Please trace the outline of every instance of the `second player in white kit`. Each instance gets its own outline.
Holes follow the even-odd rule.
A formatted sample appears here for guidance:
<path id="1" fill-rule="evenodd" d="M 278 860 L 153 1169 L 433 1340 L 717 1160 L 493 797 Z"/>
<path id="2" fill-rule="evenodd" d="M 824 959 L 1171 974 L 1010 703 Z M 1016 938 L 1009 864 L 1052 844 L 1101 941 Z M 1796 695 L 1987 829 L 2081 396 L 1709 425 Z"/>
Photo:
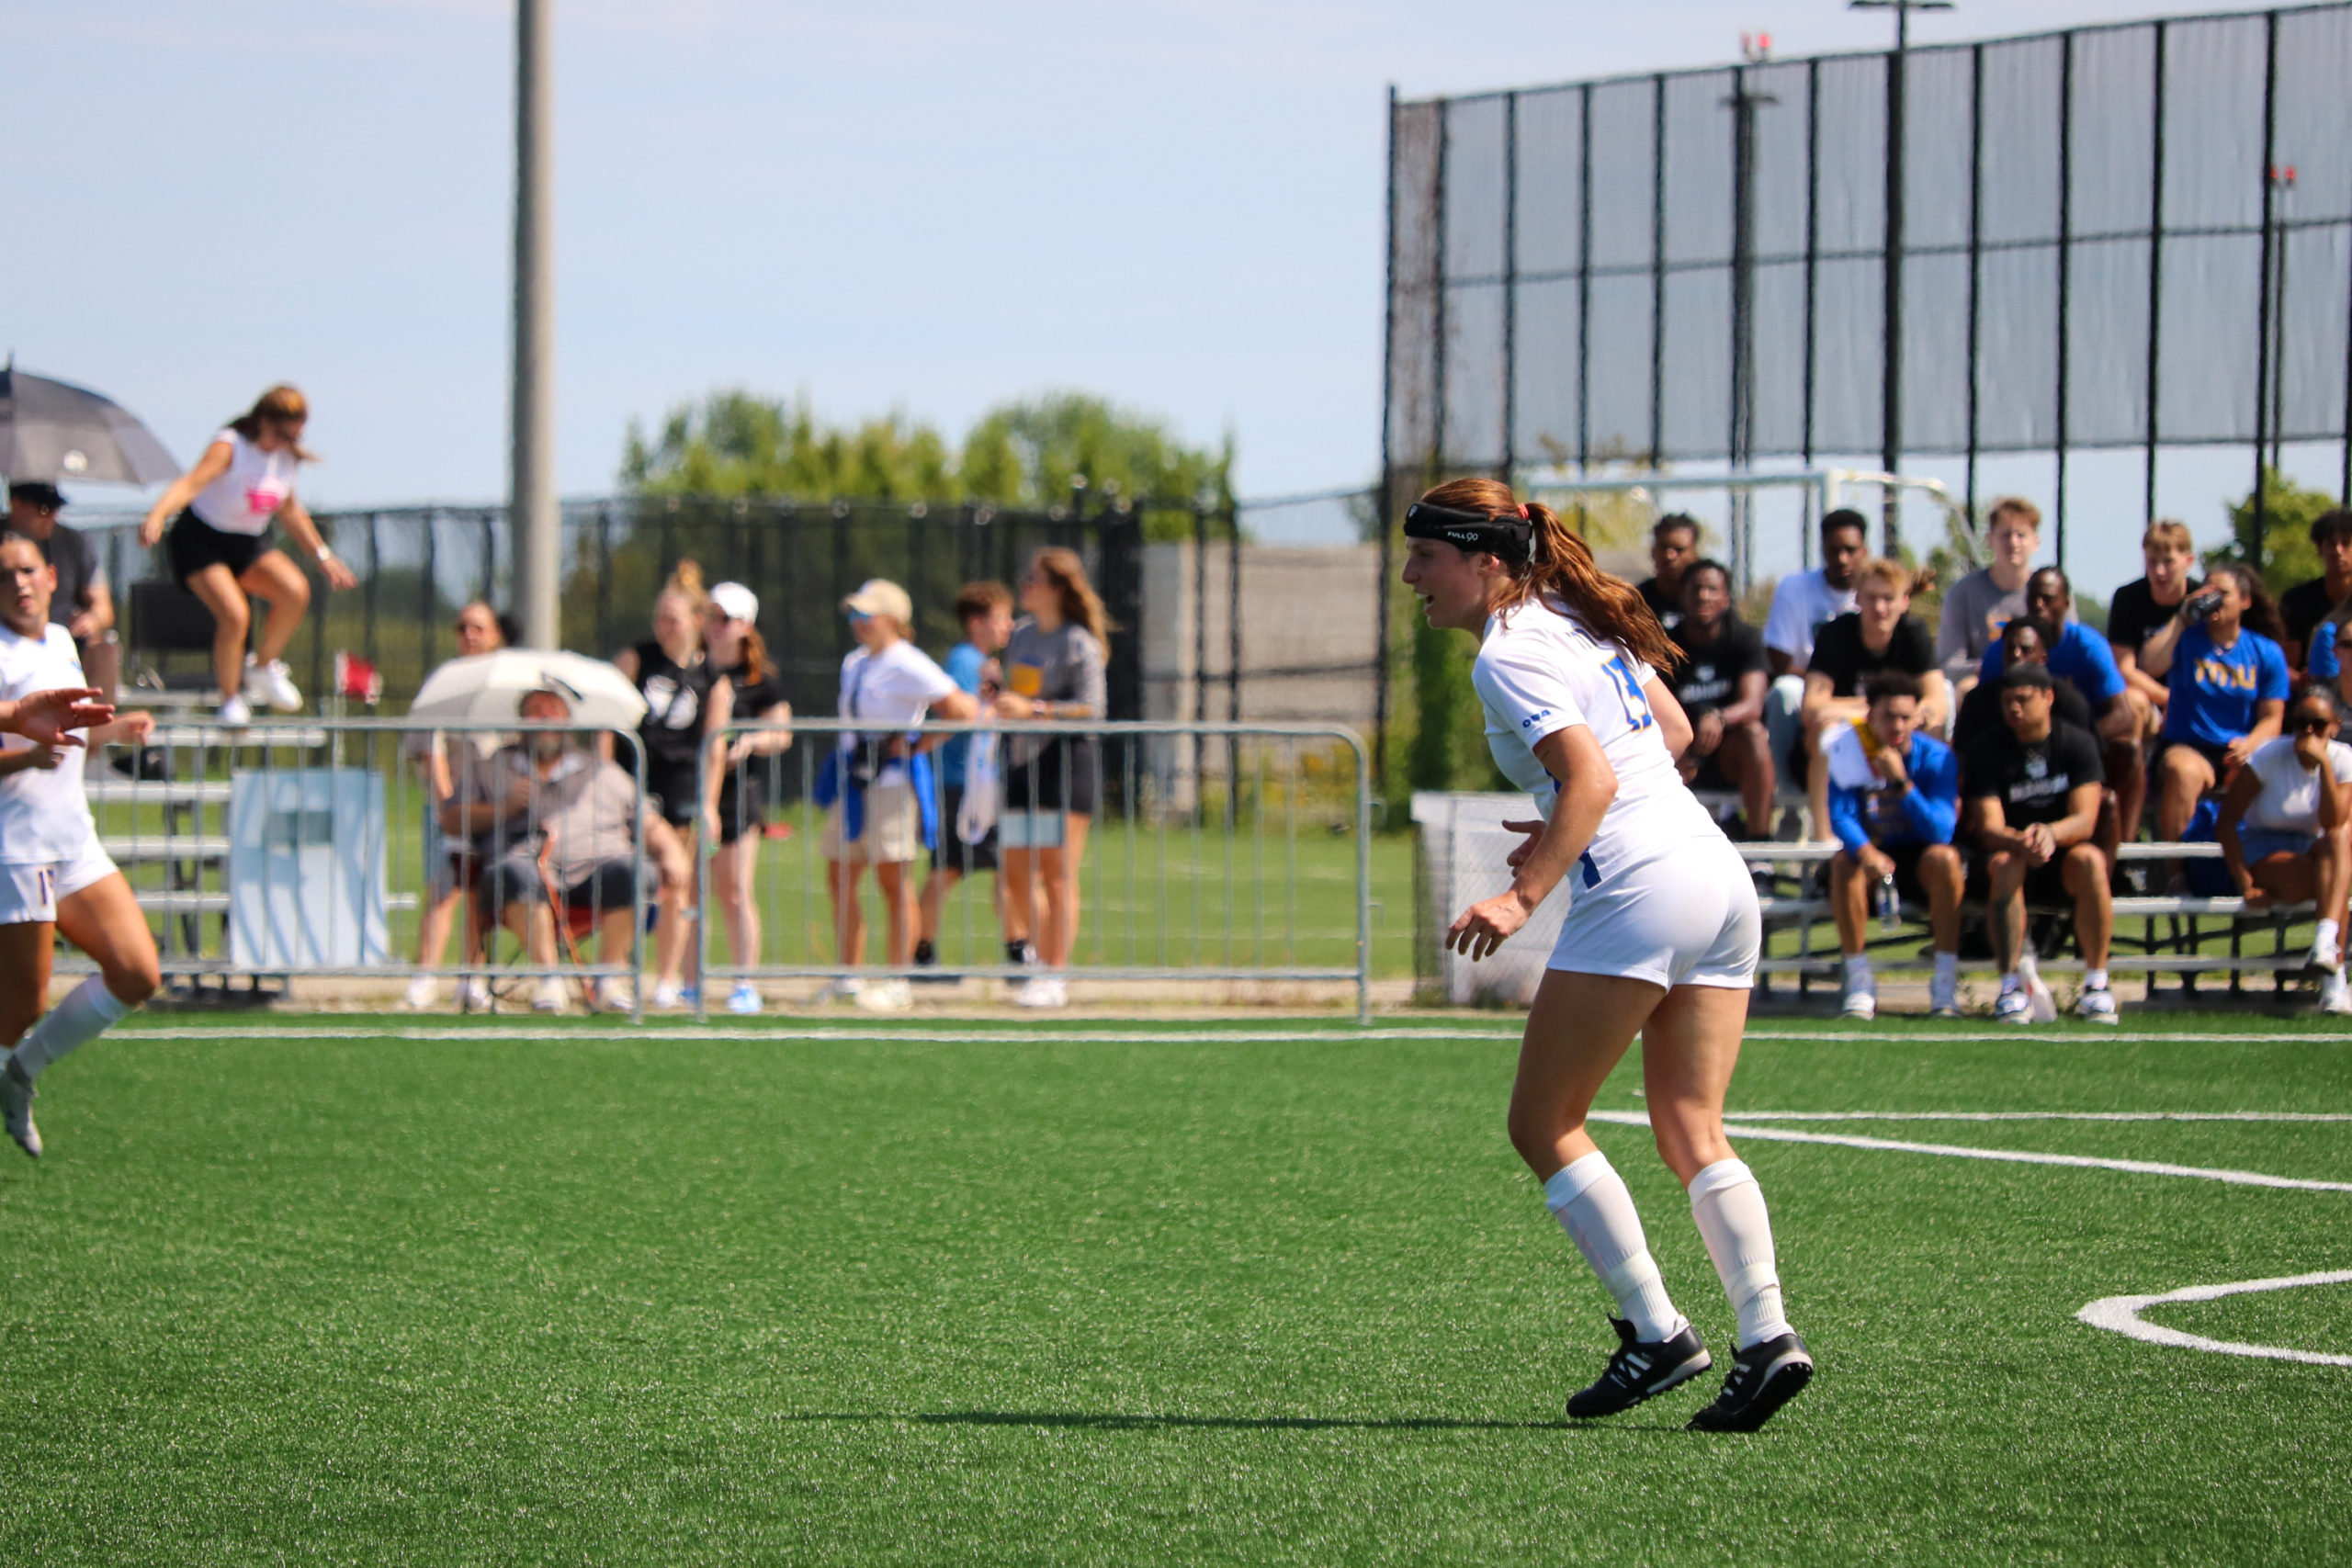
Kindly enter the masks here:
<path id="1" fill-rule="evenodd" d="M 1675 650 L 1635 590 L 1599 570 L 1587 547 L 1542 505 L 1524 505 L 1499 481 L 1462 479 L 1433 489 L 1407 513 L 1405 582 L 1421 598 L 1430 626 L 1467 630 L 1481 638 L 1474 676 L 1496 765 L 1535 798 L 1538 818 L 1509 825 L 1528 836 L 1512 856 L 1513 886 L 1463 913 L 1446 943 L 1476 962 L 1517 931 L 1546 897 L 1570 900 L 1560 937 L 1529 1016 L 1509 1119 L 1513 1143 L 1544 1188 L 1547 1205 L 1619 1304 L 1618 1348 L 1600 1378 L 1567 1401 L 1572 1418 L 1612 1415 L 1706 1371 L 1713 1358 L 1668 1295 L 1624 1182 L 1585 1130 L 1593 1096 L 1639 1034 L 1647 1106 L 1659 1153 L 1686 1187 L 1695 1221 L 1739 1321 L 1736 1361 L 1716 1400 L 1690 1419 L 1695 1429 L 1754 1431 L 1810 1381 L 1815 1364 L 1785 1318 L 1770 1222 L 1755 1176 L 1724 1139 L 1721 1111 L 1739 1048 L 1760 942 L 1760 912 L 1745 863 L 1680 780 L 1675 763 L 1691 728 L 1659 673 Z"/>

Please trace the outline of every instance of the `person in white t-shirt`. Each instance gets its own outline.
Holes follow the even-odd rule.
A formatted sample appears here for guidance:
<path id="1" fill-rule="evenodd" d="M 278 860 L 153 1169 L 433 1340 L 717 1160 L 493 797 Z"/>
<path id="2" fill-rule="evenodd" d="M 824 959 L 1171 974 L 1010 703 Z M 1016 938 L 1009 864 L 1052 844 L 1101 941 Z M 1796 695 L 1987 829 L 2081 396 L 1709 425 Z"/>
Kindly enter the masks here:
<path id="1" fill-rule="evenodd" d="M 1681 782 L 1676 762 L 1692 728 L 1659 673 L 1676 651 L 1634 590 L 1599 570 L 1588 547 L 1543 505 L 1521 505 L 1505 484 L 1469 478 L 1437 486 L 1407 512 L 1404 578 L 1433 626 L 1468 631 L 1481 639 L 1473 673 L 1496 766 L 1533 797 L 1541 819 L 1506 824 L 1528 837 L 1511 855 L 1512 887 L 1469 908 L 1448 930 L 1446 945 L 1476 963 L 1521 930 L 1546 897 L 1568 897 L 1569 908 L 1527 1023 L 1510 1112 L 1510 1134 L 1558 1220 L 1618 1303 L 1618 1348 L 1600 1380 L 1568 1399 L 1567 1415 L 1580 1418 L 1624 1410 L 1707 1371 L 1713 1359 L 1667 1295 L 1625 1184 L 1585 1129 L 1592 1099 L 1637 1034 L 1643 1038 L 1646 1105 L 1659 1153 L 1686 1187 L 1698 1226 L 1740 1321 L 1736 1364 L 1716 1401 L 1691 1419 L 1694 1428 L 1753 1431 L 1810 1380 L 1814 1363 L 1783 1314 L 1770 1221 L 1755 1178 L 1724 1140 L 1721 1109 L 1738 1055 L 1761 938 L 1758 900 L 1743 859 Z"/>
<path id="2" fill-rule="evenodd" d="M 1765 724 L 1773 756 L 1784 768 L 1802 726 L 1806 676 L 1818 632 L 1832 620 L 1857 609 L 1860 569 L 1870 559 L 1867 522 L 1858 512 L 1838 508 L 1822 517 L 1818 531 L 1823 566 L 1782 578 L 1776 587 L 1762 635 L 1772 678 L 1765 704 Z M 1796 772 L 1790 781 L 1802 786 L 1806 774 Z M 1816 832 L 1826 833 L 1816 822 Z"/>
<path id="3" fill-rule="evenodd" d="M 853 970 L 863 964 L 866 924 L 856 891 L 864 868 L 871 864 L 888 911 L 885 959 L 891 970 L 911 969 L 919 927 L 918 890 L 910 867 L 924 843 L 924 813 L 936 811 L 936 792 L 927 797 L 930 745 L 913 732 L 928 713 L 955 721 L 978 716 L 978 701 L 910 640 L 913 606 L 903 587 L 876 578 L 842 601 L 857 647 L 842 661 L 839 705 L 842 718 L 876 726 L 873 731 L 843 735 L 827 767 L 835 783 L 821 840 L 842 969 Z M 872 1010 L 903 1010 L 911 1005 L 910 986 L 901 975 L 864 985 L 846 974 L 820 993 L 820 1000 L 845 997 Z"/>
<path id="4" fill-rule="evenodd" d="M 83 786 L 85 750 L 80 744 L 11 737 L 0 741 L 0 1045 L 13 1046 L 0 1070 L 0 1123 L 28 1156 L 40 1156 L 43 1146 L 30 1112 L 37 1077 L 55 1059 L 91 1040 L 146 1000 L 161 984 L 158 955 L 145 917 L 97 836 Z M 29 537 L 0 534 L 0 700 L 24 701 L 38 693 L 87 688 L 69 629 L 48 622 L 56 574 Z M 100 967 L 44 1016 L 55 938 L 60 931 Z M 141 742 L 153 728 L 150 715 L 136 712 L 89 727 L 88 745 Z"/>
<path id="5" fill-rule="evenodd" d="M 2283 734 L 2256 748 L 2232 781 L 2220 808 L 2217 834 L 2226 868 L 2250 909 L 2276 904 L 2316 903 L 2318 921 L 2309 965 L 2322 974 L 2321 1006 L 2330 1014 L 2352 1014 L 2352 991 L 2343 969 L 2342 934 L 2352 888 L 2352 748 L 2339 739 L 2342 702 L 2325 683 L 2312 682 L 2289 705 Z"/>
<path id="6" fill-rule="evenodd" d="M 287 555 L 266 546 L 272 519 L 282 521 L 299 547 L 314 558 L 332 589 L 356 587 L 356 577 L 331 550 L 295 491 L 297 465 L 311 456 L 300 445 L 310 411 L 301 392 L 283 384 L 266 391 L 247 412 L 218 432 L 195 467 L 171 484 L 150 510 L 139 533 L 142 547 L 164 542 L 173 579 L 201 600 L 216 622 L 213 656 L 223 724 L 240 728 L 251 721 L 250 697 L 283 713 L 300 710 L 301 700 L 282 657 L 310 603 L 310 582 Z M 248 595 L 266 602 L 268 609 L 256 650 L 246 649 L 251 621 Z"/>

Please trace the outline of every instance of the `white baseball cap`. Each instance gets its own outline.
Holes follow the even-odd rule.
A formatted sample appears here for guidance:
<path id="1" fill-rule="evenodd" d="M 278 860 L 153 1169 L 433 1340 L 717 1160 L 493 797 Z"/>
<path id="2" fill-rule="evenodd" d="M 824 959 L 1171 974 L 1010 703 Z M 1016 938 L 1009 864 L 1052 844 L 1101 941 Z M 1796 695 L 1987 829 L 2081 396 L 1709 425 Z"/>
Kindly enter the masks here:
<path id="1" fill-rule="evenodd" d="M 911 627 L 913 610 L 910 598 L 903 588 L 888 580 L 874 579 L 864 582 L 857 592 L 842 600 L 844 608 L 867 615 L 886 616 L 896 621 L 903 627 Z"/>
<path id="2" fill-rule="evenodd" d="M 757 621 L 759 602 L 755 593 L 739 581 L 721 582 L 710 589 L 707 595 L 710 602 L 730 619 L 750 623 Z"/>

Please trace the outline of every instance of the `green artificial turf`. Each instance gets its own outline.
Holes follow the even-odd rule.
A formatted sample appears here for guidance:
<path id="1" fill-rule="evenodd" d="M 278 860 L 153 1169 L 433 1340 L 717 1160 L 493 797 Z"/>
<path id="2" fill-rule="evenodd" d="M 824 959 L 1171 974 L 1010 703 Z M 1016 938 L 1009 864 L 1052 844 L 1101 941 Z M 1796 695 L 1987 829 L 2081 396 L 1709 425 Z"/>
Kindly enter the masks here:
<path id="1" fill-rule="evenodd" d="M 1792 1315 L 1820 1358 L 1815 1385 L 1756 1438 L 1685 1433 L 1713 1377 L 1606 1424 L 1566 1427 L 1560 1401 L 1602 1364 L 1605 1303 L 1501 1136 L 1514 1049 L 1506 1019 L 1456 1021 L 1472 1037 L 1374 1039 L 1279 1024 L 932 1025 L 937 1039 L 863 1039 L 779 1021 L 713 1038 L 585 1023 L 451 1038 L 417 1021 L 141 1019 L 42 1080 L 47 1159 L 0 1164 L 7 1486 L 0 1560 L 168 1562 L 2308 1562 L 2352 1551 L 2343 1478 L 2352 1446 L 2352 1369 L 2219 1357 L 2141 1343 L 2075 1321 L 2091 1299 L 2352 1266 L 2352 1195 L 1758 1140 L 1742 1146 L 1772 1203 Z M 2352 1066 L 2340 1029 L 2205 1017 L 1978 1038 L 1988 1029 L 1758 1023 L 1734 1088 L 1734 1111 L 2352 1111 Z M 1874 1122 L 1813 1129 L 1975 1147 L 2055 1151 L 2346 1180 L 2352 1123 Z M 1678 1190 L 1634 1126 L 1596 1131 L 1631 1183 L 1670 1287 L 1713 1346 L 1728 1348 L 1729 1315 Z M 2149 1320 L 2210 1336 L 2352 1353 L 2352 1288 L 2154 1308 Z M 1602 1108 L 1639 1108 L 1630 1066 L 1608 1084 Z M 2228 1039 L 2135 1041 L 2158 1026 Z"/>

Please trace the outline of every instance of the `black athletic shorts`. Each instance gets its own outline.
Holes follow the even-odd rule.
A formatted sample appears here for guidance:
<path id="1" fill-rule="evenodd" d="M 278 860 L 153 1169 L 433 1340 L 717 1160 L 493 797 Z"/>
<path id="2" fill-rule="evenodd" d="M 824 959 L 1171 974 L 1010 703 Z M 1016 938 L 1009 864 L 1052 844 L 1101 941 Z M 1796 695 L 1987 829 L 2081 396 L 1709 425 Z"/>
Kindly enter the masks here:
<path id="1" fill-rule="evenodd" d="M 223 532 L 202 521 L 192 510 L 183 511 L 166 531 L 164 542 L 170 571 L 175 583 L 185 589 L 191 574 L 215 564 L 227 566 L 233 577 L 241 577 L 270 546 L 266 534 L 251 536 Z"/>
<path id="2" fill-rule="evenodd" d="M 568 886 L 559 885 L 556 891 L 567 909 L 634 910 L 638 900 L 632 862 L 617 858 L 599 863 L 583 877 Z M 483 875 L 481 899 L 494 919 L 502 919 L 506 908 L 518 902 L 529 905 L 547 897 L 535 851 L 512 852 L 493 863 Z"/>
<path id="3" fill-rule="evenodd" d="M 1100 739 L 1091 736 L 1052 740 L 1037 757 L 1028 763 L 1006 765 L 1002 811 L 1059 813 L 1091 817 L 1099 813 L 1102 762 Z"/>
<path id="4" fill-rule="evenodd" d="M 2022 894 L 2029 908 L 2073 909 L 2075 897 L 2064 886 L 2064 870 L 2067 851 L 2063 850 L 2047 863 L 2028 871 Z M 1990 852 L 1980 849 L 1970 855 L 1965 897 L 1972 900 L 1986 900 L 1990 894 L 1989 871 Z"/>
<path id="5" fill-rule="evenodd" d="M 2176 747 L 2188 749 L 2204 758 L 2211 768 L 2217 780 L 2224 778 L 2228 768 L 2225 746 L 2186 738 L 2170 738 L 2163 740 L 2155 757 L 2160 763 L 2165 752 Z"/>
<path id="6" fill-rule="evenodd" d="M 767 807 L 762 786 L 755 776 L 747 778 L 740 788 L 736 780 L 740 775 L 731 773 L 722 785 L 717 807 L 718 840 L 721 845 L 731 844 L 747 835 L 757 837 L 764 830 Z"/>
<path id="7" fill-rule="evenodd" d="M 691 763 L 683 767 L 663 765 L 649 761 L 646 789 L 653 798 L 662 818 L 673 828 L 686 829 L 695 827 L 700 818 L 699 770 Z"/>
<path id="8" fill-rule="evenodd" d="M 997 834 L 993 825 L 978 843 L 965 843 L 955 828 L 967 792 L 960 786 L 944 786 L 941 791 L 937 844 L 931 853 L 933 869 L 950 869 L 963 875 L 998 870 Z"/>
<path id="9" fill-rule="evenodd" d="M 1894 862 L 1895 885 L 1898 896 L 1903 901 L 1922 905 L 1928 903 L 1928 896 L 1919 877 L 1919 865 L 1927 851 L 1933 846 L 1919 841 L 1879 846 L 1879 850 Z"/>

